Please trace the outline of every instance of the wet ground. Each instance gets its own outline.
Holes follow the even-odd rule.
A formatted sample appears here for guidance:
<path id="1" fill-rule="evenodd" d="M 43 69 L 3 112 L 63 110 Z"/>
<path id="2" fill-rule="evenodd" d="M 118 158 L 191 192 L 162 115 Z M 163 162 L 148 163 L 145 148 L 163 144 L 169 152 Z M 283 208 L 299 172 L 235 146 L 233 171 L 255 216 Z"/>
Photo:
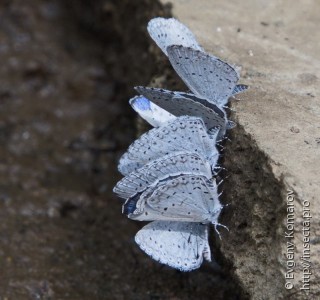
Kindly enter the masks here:
<path id="1" fill-rule="evenodd" d="M 135 116 L 130 110 L 127 101 L 133 94 L 132 86 L 147 84 L 157 68 L 149 48 L 145 27 L 149 17 L 168 13 L 153 1 L 95 1 L 94 5 L 89 1 L 57 1 L 36 0 L 30 1 L 14 0 L 0 2 L 0 195 L 0 300 L 35 299 L 238 299 L 229 278 L 208 265 L 195 272 L 185 274 L 157 264 L 139 250 L 133 239 L 141 224 L 129 220 L 121 214 L 121 202 L 112 193 L 112 187 L 120 177 L 116 169 L 117 160 L 136 135 Z"/>

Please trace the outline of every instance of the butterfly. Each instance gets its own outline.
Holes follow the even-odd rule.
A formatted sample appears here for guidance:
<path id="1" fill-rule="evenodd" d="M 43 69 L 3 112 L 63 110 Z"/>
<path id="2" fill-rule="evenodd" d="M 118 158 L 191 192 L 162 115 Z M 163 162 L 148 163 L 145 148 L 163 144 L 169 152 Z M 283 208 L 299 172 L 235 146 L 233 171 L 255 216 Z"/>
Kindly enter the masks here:
<path id="1" fill-rule="evenodd" d="M 141 249 L 155 260 L 161 263 L 182 271 L 190 271 L 200 267 L 204 259 L 210 262 L 211 260 L 211 256 L 210 247 L 208 241 L 208 226 L 200 223 L 165 221 L 154 221 L 143 227 L 135 236 L 135 240 Z"/>
<path id="2" fill-rule="evenodd" d="M 227 129 L 233 128 L 235 124 L 227 119 L 224 107 L 230 97 L 247 89 L 247 85 L 236 85 L 239 78 L 237 70 L 229 64 L 212 55 L 206 54 L 198 43 L 190 30 L 184 25 L 175 19 L 154 18 L 148 22 L 148 32 L 152 38 L 164 53 L 168 56 L 171 63 L 177 73 L 190 89 L 194 93 L 187 93 L 139 86 L 135 88 L 144 98 L 135 99 L 134 101 L 130 100 L 132 107 L 148 122 L 153 126 L 159 126 L 170 117 L 186 115 L 202 117 L 208 129 L 219 126 L 220 130 L 218 136 L 218 140 L 221 140 L 225 134 Z M 145 103 L 143 107 L 139 107 L 138 102 Z M 148 101 L 154 104 L 147 104 Z"/>
<path id="3" fill-rule="evenodd" d="M 216 147 L 216 141 L 218 133 L 218 129 L 210 130 L 209 134 L 202 119 L 197 117 L 183 116 L 174 119 L 157 128 L 154 128 L 144 134 L 133 143 L 129 147 L 127 151 L 120 159 L 118 167 L 119 171 L 124 175 L 128 175 L 132 172 L 137 170 L 149 162 L 167 154 L 178 151 L 191 151 L 199 154 L 207 160 L 208 160 L 213 170 L 216 166 L 219 157 L 219 153 Z"/>
<path id="4" fill-rule="evenodd" d="M 192 222 L 199 222 L 205 224 L 211 223 L 216 226 L 218 223 L 218 218 L 222 207 L 218 198 L 217 185 L 214 179 L 208 180 L 205 176 L 189 174 L 183 174 L 175 176 L 168 176 L 152 185 L 143 191 L 127 199 L 123 206 L 123 212 L 131 219 L 139 221 L 152 221 L 156 220 L 167 221 Z"/>
<path id="5" fill-rule="evenodd" d="M 203 49 L 197 42 L 195 37 L 191 31 L 183 24 L 174 18 L 165 19 L 165 18 L 158 17 L 150 20 L 147 27 L 148 32 L 151 37 L 165 54 L 168 55 L 167 51 L 167 47 L 173 45 L 182 45 L 187 47 L 191 47 L 197 50 L 203 51 Z"/>
<path id="6" fill-rule="evenodd" d="M 135 111 L 150 124 L 155 127 L 159 126 L 168 120 L 173 118 L 175 116 L 182 116 L 186 115 L 191 116 L 201 117 L 209 130 L 215 127 L 219 127 L 218 140 L 221 140 L 225 134 L 226 130 L 234 127 L 234 122 L 228 121 L 224 110 L 204 99 L 196 97 L 194 94 L 181 92 L 176 92 L 158 88 L 138 86 L 139 87 L 135 87 L 136 91 L 143 96 L 136 97 L 130 100 L 129 102 Z"/>
<path id="7" fill-rule="evenodd" d="M 246 90 L 248 86 L 243 84 L 235 85 L 239 78 L 238 72 L 239 68 L 231 65 L 212 55 L 206 54 L 202 47 L 198 43 L 194 35 L 184 24 L 173 18 L 166 19 L 158 17 L 150 20 L 147 27 L 149 35 L 164 53 L 168 56 L 171 63 L 177 73 L 196 96 L 207 100 L 216 104 L 221 107 L 227 103 L 226 95 L 220 94 L 214 91 L 217 85 L 217 80 L 223 79 L 226 75 L 231 82 L 222 84 L 229 86 L 234 85 L 229 96 L 237 94 Z M 207 84 L 208 86 L 204 91 L 203 87 L 199 89 L 198 84 L 198 80 L 209 80 Z M 193 73 L 198 74 L 191 76 L 194 79 L 188 78 Z M 218 79 L 212 78 L 218 75 Z"/>
<path id="8" fill-rule="evenodd" d="M 183 174 L 201 175 L 208 179 L 212 179 L 212 174 L 211 167 L 208 161 L 201 156 L 200 154 L 187 151 L 178 151 L 160 157 L 148 163 L 137 170 L 130 173 L 117 183 L 113 190 L 121 198 L 127 199 L 143 191 L 156 182 L 160 181 L 169 176 L 172 177 Z"/>

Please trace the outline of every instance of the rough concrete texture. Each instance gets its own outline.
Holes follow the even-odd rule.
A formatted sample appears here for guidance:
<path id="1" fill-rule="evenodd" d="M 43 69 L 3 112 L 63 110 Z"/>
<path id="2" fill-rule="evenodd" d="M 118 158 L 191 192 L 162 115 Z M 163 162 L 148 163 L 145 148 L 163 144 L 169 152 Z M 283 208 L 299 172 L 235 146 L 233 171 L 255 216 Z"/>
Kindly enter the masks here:
<path id="1" fill-rule="evenodd" d="M 320 3 L 316 1 L 307 1 L 294 4 L 290 1 L 208 1 L 204 0 L 193 1 L 173 0 L 172 14 L 191 29 L 207 51 L 219 57 L 242 67 L 242 78 L 240 82 L 250 85 L 250 90 L 238 96 L 242 101 L 232 101 L 233 112 L 230 118 L 239 124 L 230 134 L 231 141 L 227 142 L 224 158 L 228 176 L 224 185 L 224 203 L 228 203 L 220 221 L 229 227 L 230 232 L 222 232 L 221 250 L 222 256 L 228 263 L 235 277 L 243 288 L 244 294 L 254 299 L 314 299 L 320 296 L 320 280 L 319 276 L 320 258 L 319 196 L 320 192 L 319 170 L 320 166 L 320 127 L 319 82 L 320 74 L 319 19 Z M 308 272 L 307 265 L 303 265 L 302 254 L 311 264 L 311 274 L 309 290 L 307 273 L 303 284 L 303 271 Z M 292 258 L 289 254 L 294 255 L 295 266 L 293 268 L 293 279 L 285 279 L 286 272 L 290 272 L 290 265 Z M 294 207 L 294 219 L 286 212 Z M 311 227 L 309 226 L 308 209 L 312 212 Z M 291 240 L 290 226 L 294 223 L 294 234 Z M 293 190 L 293 195 L 288 197 L 288 190 Z M 307 249 L 311 247 L 309 260 Z M 294 251 L 289 247 L 294 242 Z"/>

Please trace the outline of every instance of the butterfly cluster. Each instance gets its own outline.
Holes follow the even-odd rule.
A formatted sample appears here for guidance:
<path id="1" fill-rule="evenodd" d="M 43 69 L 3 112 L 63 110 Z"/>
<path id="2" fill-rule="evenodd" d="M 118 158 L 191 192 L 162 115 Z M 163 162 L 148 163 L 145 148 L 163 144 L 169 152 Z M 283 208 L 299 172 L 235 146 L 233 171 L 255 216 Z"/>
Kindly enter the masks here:
<path id="1" fill-rule="evenodd" d="M 114 187 L 114 192 L 125 201 L 123 205 L 123 213 L 133 220 L 142 221 L 151 221 L 136 234 L 135 240 L 142 250 L 159 262 L 183 271 L 189 271 L 200 267 L 204 259 L 211 261 L 211 255 L 208 240 L 209 224 L 218 225 L 218 219 L 222 206 L 220 202 L 215 177 L 219 155 L 216 143 L 224 138 L 226 131 L 235 125 L 227 119 L 225 107 L 230 97 L 246 89 L 246 85 L 237 85 L 239 74 L 236 68 L 218 58 L 206 53 L 197 42 L 191 31 L 185 26 L 175 19 L 154 18 L 148 24 L 148 31 L 151 37 L 167 56 L 175 70 L 191 91 L 187 93 L 140 86 L 134 88 L 140 95 L 130 99 L 129 103 L 137 113 L 154 127 L 135 141 L 121 157 L 118 168 L 125 177 Z"/>

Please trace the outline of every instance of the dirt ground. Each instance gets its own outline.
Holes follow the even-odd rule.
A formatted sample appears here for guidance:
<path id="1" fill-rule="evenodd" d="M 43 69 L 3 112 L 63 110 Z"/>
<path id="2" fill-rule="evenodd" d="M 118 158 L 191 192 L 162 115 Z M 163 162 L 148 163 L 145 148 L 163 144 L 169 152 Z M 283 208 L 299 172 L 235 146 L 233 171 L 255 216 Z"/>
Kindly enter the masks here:
<path id="1" fill-rule="evenodd" d="M 228 276 L 207 265 L 192 273 L 182 273 L 158 264 L 141 252 L 133 238 L 141 224 L 130 221 L 121 214 L 121 201 L 112 194 L 112 188 L 120 176 L 116 169 L 117 160 L 136 135 L 135 116 L 128 106 L 128 99 L 134 94 L 132 86 L 146 84 L 158 70 L 148 46 L 150 42 L 145 29 L 148 19 L 156 15 L 169 15 L 169 7 L 163 9 L 154 1 L 93 1 L 28 0 L 1 1 L 0 8 L 0 180 L 0 300 L 43 299 L 240 299 L 240 291 Z"/>

